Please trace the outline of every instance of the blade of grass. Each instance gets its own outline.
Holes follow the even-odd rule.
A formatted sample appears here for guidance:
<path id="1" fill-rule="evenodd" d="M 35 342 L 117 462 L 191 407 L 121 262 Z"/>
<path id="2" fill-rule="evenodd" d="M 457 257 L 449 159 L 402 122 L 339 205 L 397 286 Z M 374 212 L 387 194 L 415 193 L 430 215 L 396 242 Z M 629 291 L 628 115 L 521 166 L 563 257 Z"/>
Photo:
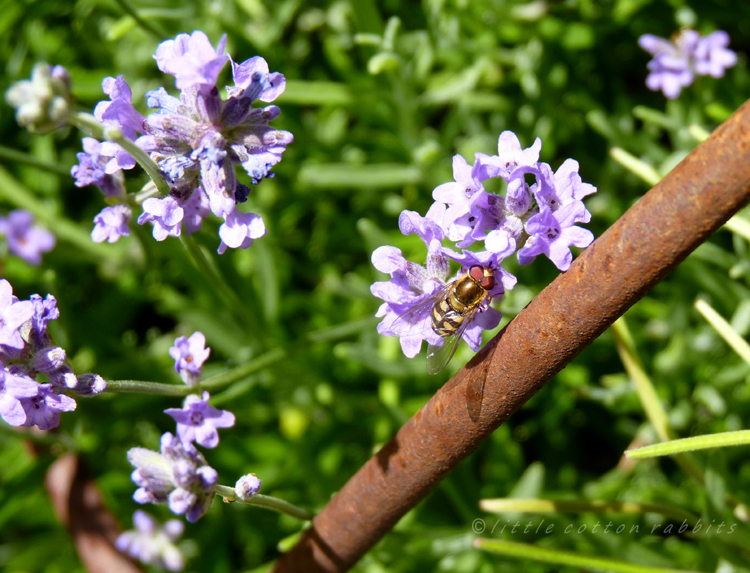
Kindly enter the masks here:
<path id="1" fill-rule="evenodd" d="M 536 545 L 500 540 L 494 540 L 479 538 L 474 543 L 476 547 L 496 554 L 511 557 L 516 557 L 533 561 L 571 566 L 583 570 L 587 570 L 620 573 L 691 573 L 687 571 L 629 563 L 624 561 L 608 558 L 584 555 L 576 552 L 546 548 Z"/>
<path id="2" fill-rule="evenodd" d="M 610 156 L 621 165 L 651 186 L 656 185 L 662 178 L 655 169 L 655 168 L 639 159 L 622 148 L 614 147 L 610 149 Z"/>
<path id="3" fill-rule="evenodd" d="M 669 441 L 630 450 L 625 451 L 626 458 L 637 459 L 668 455 L 695 450 L 721 447 L 747 445 L 750 444 L 750 430 L 743 430 L 714 434 L 697 436 Z"/>
<path id="4" fill-rule="evenodd" d="M 667 416 L 651 380 L 639 362 L 633 341 L 628 329 L 625 317 L 621 317 L 612 326 L 618 353 L 629 376 L 634 382 L 639 398 L 648 418 L 661 441 L 669 441 L 673 439 L 668 425 Z M 686 454 L 675 454 L 674 458 L 678 465 L 699 484 L 704 485 L 706 480 L 703 473 Z"/>
<path id="5" fill-rule="evenodd" d="M 724 318 L 720 315 L 703 299 L 697 299 L 694 304 L 696 308 L 700 313 L 727 343 L 746 363 L 750 364 L 750 346 L 732 327 Z"/>
<path id="6" fill-rule="evenodd" d="M 492 513 L 517 512 L 528 513 L 615 513 L 636 514 L 655 513 L 681 521 L 686 521 L 692 525 L 698 522 L 698 517 L 686 511 L 658 504 L 647 504 L 631 502 L 599 501 L 581 501 L 530 499 L 497 498 L 480 500 L 479 507 L 484 511 Z"/>

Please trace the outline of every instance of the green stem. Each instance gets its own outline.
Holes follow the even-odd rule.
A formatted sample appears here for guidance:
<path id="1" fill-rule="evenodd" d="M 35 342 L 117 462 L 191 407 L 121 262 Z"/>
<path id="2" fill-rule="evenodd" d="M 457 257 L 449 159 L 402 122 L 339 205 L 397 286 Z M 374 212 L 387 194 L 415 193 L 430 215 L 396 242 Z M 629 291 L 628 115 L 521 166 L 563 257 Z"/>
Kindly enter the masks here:
<path id="1" fill-rule="evenodd" d="M 196 391 L 195 387 L 184 385 L 169 384 L 134 380 L 113 380 L 107 382 L 107 387 L 105 391 L 119 393 L 136 393 L 169 396 L 185 396 Z"/>
<path id="2" fill-rule="evenodd" d="M 146 172 L 159 190 L 160 194 L 164 197 L 169 196 L 170 188 L 162 176 L 157 165 L 144 150 L 140 148 L 132 141 L 123 135 L 122 131 L 118 129 L 101 125 L 93 115 L 86 113 L 74 113 L 70 115 L 70 123 L 87 133 L 98 139 L 105 139 L 117 143 L 133 156 L 138 163 Z"/>
<path id="3" fill-rule="evenodd" d="M 305 336 L 301 341 L 282 347 L 272 349 L 231 370 L 205 380 L 195 387 L 134 380 L 121 380 L 107 381 L 107 391 L 121 393 L 139 393 L 172 396 L 185 396 L 199 390 L 214 391 L 230 385 L 249 376 L 284 360 L 296 352 L 314 344 L 346 337 L 376 324 L 380 319 L 372 317 L 313 332 Z"/>
<path id="4" fill-rule="evenodd" d="M 245 500 L 237 498 L 234 488 L 217 484 L 215 488 L 216 493 L 224 498 L 228 502 L 234 502 L 257 506 L 283 513 L 302 520 L 311 520 L 314 516 L 314 514 L 304 509 L 295 506 L 285 501 L 269 496 L 258 494 Z"/>

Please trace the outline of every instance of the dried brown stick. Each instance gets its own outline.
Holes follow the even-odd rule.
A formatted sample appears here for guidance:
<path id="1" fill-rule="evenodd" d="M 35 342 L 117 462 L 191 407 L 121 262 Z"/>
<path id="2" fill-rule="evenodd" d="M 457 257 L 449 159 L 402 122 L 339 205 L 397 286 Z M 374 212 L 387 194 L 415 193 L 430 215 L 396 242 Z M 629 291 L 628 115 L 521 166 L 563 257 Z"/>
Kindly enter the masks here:
<path id="1" fill-rule="evenodd" d="M 47 490 L 57 516 L 73 537 L 81 561 L 88 573 L 144 573 L 130 559 L 115 549 L 114 543 L 120 531 L 114 517 L 105 507 L 100 490 L 75 453 L 69 453 L 62 456 L 50 466 L 45 481 Z"/>
<path id="2" fill-rule="evenodd" d="M 346 572 L 410 509 L 423 499 L 437 484 L 546 383 L 750 199 L 750 100 L 624 215 L 547 288 L 398 431 L 397 435 L 362 467 L 318 515 L 298 544 L 275 564 L 274 572 Z"/>

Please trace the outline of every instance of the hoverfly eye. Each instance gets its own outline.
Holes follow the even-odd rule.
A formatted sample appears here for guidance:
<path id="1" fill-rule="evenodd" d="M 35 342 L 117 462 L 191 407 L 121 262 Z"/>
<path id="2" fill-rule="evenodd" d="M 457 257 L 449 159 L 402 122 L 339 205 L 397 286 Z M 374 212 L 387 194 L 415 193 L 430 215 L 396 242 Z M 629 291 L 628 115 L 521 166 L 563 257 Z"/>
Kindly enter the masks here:
<path id="1" fill-rule="evenodd" d="M 496 283 L 495 280 L 494 276 L 485 276 L 481 279 L 480 283 L 483 288 L 488 291 L 493 289 L 494 288 Z"/>
<path id="2" fill-rule="evenodd" d="M 478 282 L 482 281 L 484 277 L 484 271 L 482 267 L 475 265 L 470 268 L 469 274 L 472 278 Z"/>

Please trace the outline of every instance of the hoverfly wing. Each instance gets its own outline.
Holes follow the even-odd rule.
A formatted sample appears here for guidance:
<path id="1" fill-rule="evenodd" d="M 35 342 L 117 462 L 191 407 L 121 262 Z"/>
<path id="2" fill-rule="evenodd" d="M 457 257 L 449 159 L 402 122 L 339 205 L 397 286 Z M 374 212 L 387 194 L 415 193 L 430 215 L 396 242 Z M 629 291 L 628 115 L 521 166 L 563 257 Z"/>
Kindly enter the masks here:
<path id="1" fill-rule="evenodd" d="M 448 336 L 443 339 L 443 344 L 439 346 L 428 344 L 427 357 L 427 372 L 433 376 L 443 370 L 454 354 L 460 337 L 457 332 Z"/>
<path id="2" fill-rule="evenodd" d="M 455 332 L 445 337 L 441 346 L 429 344 L 427 354 L 427 370 L 429 374 L 433 375 L 438 373 L 444 369 L 455 353 L 458 343 L 461 339 L 466 329 L 472 322 L 480 307 L 476 307 L 470 312 L 464 316 L 461 324 Z"/>
<path id="3" fill-rule="evenodd" d="M 452 283 L 449 283 L 413 306 L 403 313 L 394 321 L 389 330 L 396 336 L 413 336 L 425 338 L 432 332 L 432 322 L 430 318 L 435 302 L 445 296 L 449 289 Z"/>

